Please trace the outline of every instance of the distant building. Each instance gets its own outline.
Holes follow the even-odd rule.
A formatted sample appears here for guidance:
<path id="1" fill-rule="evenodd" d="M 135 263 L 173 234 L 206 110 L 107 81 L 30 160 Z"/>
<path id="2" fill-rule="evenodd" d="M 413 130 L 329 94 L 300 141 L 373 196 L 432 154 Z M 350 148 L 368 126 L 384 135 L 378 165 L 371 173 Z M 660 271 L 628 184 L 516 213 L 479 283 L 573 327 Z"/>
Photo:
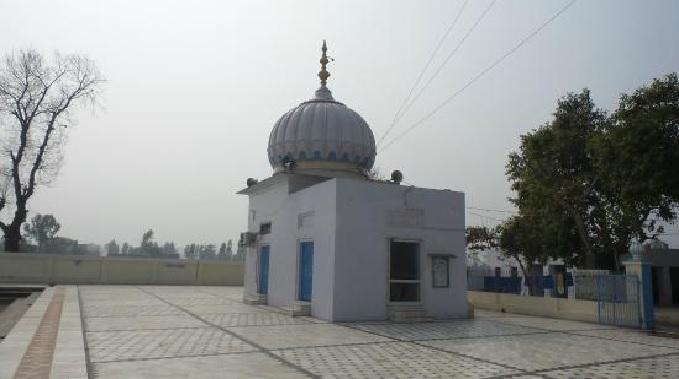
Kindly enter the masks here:
<path id="1" fill-rule="evenodd" d="M 77 249 L 77 254 L 82 254 L 86 255 L 99 256 L 101 255 L 101 246 L 98 244 L 90 243 L 86 243 L 84 244 L 78 244 Z"/>
<path id="2" fill-rule="evenodd" d="M 467 262 L 467 280 L 469 290 L 478 291 L 511 292 L 528 294 L 528 282 L 517 259 L 505 256 L 500 248 L 468 249 L 466 250 Z M 532 295 L 537 296 L 544 296 L 547 289 L 547 295 L 557 297 L 569 297 L 568 286 L 572 286 L 571 273 L 572 269 L 568 268 L 561 259 L 555 260 L 551 259 L 545 264 L 530 262 L 523 262 L 528 280 L 532 280 L 533 286 Z M 499 278 L 516 278 L 516 281 L 506 280 Z"/>
<path id="3" fill-rule="evenodd" d="M 43 254 L 72 254 L 95 255 L 99 255 L 98 244 L 96 250 L 92 245 L 91 247 L 86 244 L 79 244 L 78 240 L 62 237 L 54 237 L 44 241 L 41 245 L 38 246 L 36 251 Z"/>

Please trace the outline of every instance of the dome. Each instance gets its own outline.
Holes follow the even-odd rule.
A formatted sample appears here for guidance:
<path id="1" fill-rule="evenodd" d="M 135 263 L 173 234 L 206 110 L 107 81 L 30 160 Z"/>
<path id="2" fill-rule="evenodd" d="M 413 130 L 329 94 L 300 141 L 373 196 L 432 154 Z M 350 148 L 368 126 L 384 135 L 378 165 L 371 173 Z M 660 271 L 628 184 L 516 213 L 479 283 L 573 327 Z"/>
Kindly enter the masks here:
<path id="1" fill-rule="evenodd" d="M 322 69 L 319 75 L 321 79 L 321 86 L 310 101 L 303 102 L 280 117 L 270 133 L 268 151 L 269 162 L 276 171 L 284 170 L 286 164 L 291 163 L 295 170 L 313 169 L 361 171 L 369 169 L 373 166 L 376 153 L 374 136 L 366 121 L 357 113 L 342 103 L 335 100 L 326 85 L 326 79 L 330 75 L 324 68 L 328 61 L 325 53 L 326 49 L 324 41 L 323 48 L 323 55 L 321 59 Z"/>

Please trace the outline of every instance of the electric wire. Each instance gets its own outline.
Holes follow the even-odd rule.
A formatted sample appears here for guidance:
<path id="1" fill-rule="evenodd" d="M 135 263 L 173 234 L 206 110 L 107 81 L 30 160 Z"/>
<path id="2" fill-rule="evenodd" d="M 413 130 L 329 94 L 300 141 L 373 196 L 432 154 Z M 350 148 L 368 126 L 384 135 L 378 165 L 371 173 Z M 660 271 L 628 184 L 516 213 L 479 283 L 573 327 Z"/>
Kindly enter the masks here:
<path id="1" fill-rule="evenodd" d="M 462 87 L 447 98 L 423 117 L 414 123 L 407 129 L 402 132 L 379 150 L 380 153 L 385 150 L 411 131 L 418 127 L 437 113 L 446 105 L 452 101 L 469 87 L 486 74 L 493 69 L 510 56 L 557 18 L 572 6 L 577 0 L 571 0 L 562 8 L 536 29 L 525 37 L 516 45 L 509 50 L 480 72 L 470 80 Z"/>
<path id="2" fill-rule="evenodd" d="M 426 72 L 433 61 L 433 60 L 445 41 L 452 31 L 460 18 L 469 0 L 465 0 L 455 17 L 445 32 L 432 52 L 428 60 L 418 76 L 415 82 L 410 89 L 410 91 L 397 110 L 391 123 L 387 130 L 382 136 L 377 143 L 378 147 L 393 128 L 400 118 L 400 114 L 403 109 L 411 98 L 415 90 L 420 83 Z"/>
<path id="3" fill-rule="evenodd" d="M 469 211 L 466 211 L 470 214 L 478 217 L 484 219 L 492 220 L 498 222 L 504 222 L 505 220 L 492 217 L 488 216 L 482 215 L 481 214 Z"/>
<path id="4" fill-rule="evenodd" d="M 516 211 L 507 210 L 491 209 L 485 208 L 481 208 L 470 206 L 466 207 L 466 209 L 468 209 L 482 211 L 493 212 L 512 213 L 519 213 Z"/>
<path id="5" fill-rule="evenodd" d="M 440 65 L 435 72 L 407 105 L 403 111 L 384 135 L 382 139 L 393 129 L 395 125 L 415 103 L 434 80 L 440 73 L 454 55 L 456 54 L 467 39 L 489 12 L 497 0 L 493 0 L 488 5 L 456 46 Z"/>

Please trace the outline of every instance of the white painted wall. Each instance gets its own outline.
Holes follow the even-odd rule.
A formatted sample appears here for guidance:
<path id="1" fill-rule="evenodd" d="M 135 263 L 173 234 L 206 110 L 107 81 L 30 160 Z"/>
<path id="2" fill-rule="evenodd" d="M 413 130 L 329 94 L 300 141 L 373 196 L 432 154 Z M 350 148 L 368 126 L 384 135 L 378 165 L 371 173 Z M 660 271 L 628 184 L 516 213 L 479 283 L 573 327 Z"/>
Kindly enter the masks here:
<path id="1" fill-rule="evenodd" d="M 298 299 L 299 253 L 299 242 L 304 241 L 314 241 L 314 256 L 311 312 L 313 316 L 325 319 L 332 319 L 332 303 L 333 257 L 335 249 L 335 186 L 328 182 L 320 183 L 293 193 L 289 194 L 292 177 L 287 177 L 262 192 L 258 192 L 250 196 L 249 217 L 249 231 L 258 232 L 260 223 L 272 221 L 272 233 L 259 236 L 258 247 L 248 249 L 245 278 L 246 294 L 257 294 L 257 262 L 258 248 L 265 245 L 270 245 L 269 268 L 269 280 L 267 300 L 269 305 L 281 307 L 287 306 Z M 298 222 L 300 214 L 313 214 L 308 220 L 310 225 L 300 227 Z"/>
<path id="2" fill-rule="evenodd" d="M 314 252 L 312 288 L 311 315 L 324 319 L 331 320 L 333 312 L 333 296 L 335 256 L 336 250 L 336 187 L 333 182 L 329 181 L 312 186 L 293 194 L 292 198 L 297 204 L 294 211 L 295 224 L 297 225 L 297 218 L 300 213 L 314 212 L 313 219 L 310 226 L 299 228 L 297 232 L 298 239 L 312 240 L 314 244 Z M 297 246 L 296 258 L 298 258 L 299 248 Z M 295 289 L 299 282 L 295 281 Z"/>
<path id="3" fill-rule="evenodd" d="M 248 232 L 259 232 L 259 222 L 271 221 L 285 204 L 288 195 L 287 182 L 285 182 L 269 188 L 250 196 L 248 218 Z M 270 242 L 271 236 L 264 236 L 257 247 L 251 248 L 247 248 L 246 257 L 244 283 L 244 290 L 246 295 L 257 295 L 258 276 L 257 272 L 258 260 L 258 250 L 260 246 Z M 277 224 L 272 230 L 273 234 L 279 232 Z M 271 265 L 271 258 L 272 252 L 270 252 L 270 267 Z"/>
<path id="4" fill-rule="evenodd" d="M 422 305 L 435 318 L 466 317 L 467 309 L 466 296 L 466 267 L 464 249 L 464 195 L 460 192 L 426 189 L 389 184 L 345 179 L 335 179 L 337 186 L 338 219 L 337 250 L 335 261 L 334 320 L 385 319 L 387 315 L 388 291 L 388 255 L 390 238 L 420 240 L 421 294 Z M 432 288 L 431 267 L 431 254 L 454 254 L 457 258 L 449 260 L 450 278 L 450 287 L 443 289 Z M 422 219 L 420 225 L 404 226 L 389 222 L 389 213 L 407 210 L 422 210 Z"/>
<path id="5" fill-rule="evenodd" d="M 287 306 L 298 298 L 298 273 L 299 241 L 314 240 L 314 260 L 311 310 L 312 316 L 334 321 L 365 320 L 382 320 L 387 318 L 388 292 L 388 255 L 390 238 L 420 240 L 421 294 L 422 306 L 436 318 L 467 317 L 466 288 L 466 268 L 464 249 L 464 195 L 459 192 L 425 189 L 346 178 L 337 178 L 316 184 L 291 194 L 289 190 L 294 177 L 290 176 L 276 182 L 267 188 L 250 194 L 249 231 L 258 232 L 260 223 L 272 221 L 272 232 L 259 237 L 258 246 L 270 245 L 268 304 L 275 306 Z M 431 254 L 449 254 L 457 257 L 450 260 L 450 288 L 433 289 L 431 274 Z M 248 249 L 245 278 L 246 294 L 257 293 L 257 249 Z M 394 221 L 393 213 L 416 210 L 421 216 L 415 224 L 407 225 Z M 307 219 L 306 226 L 299 226 L 299 214 L 314 214 Z"/>

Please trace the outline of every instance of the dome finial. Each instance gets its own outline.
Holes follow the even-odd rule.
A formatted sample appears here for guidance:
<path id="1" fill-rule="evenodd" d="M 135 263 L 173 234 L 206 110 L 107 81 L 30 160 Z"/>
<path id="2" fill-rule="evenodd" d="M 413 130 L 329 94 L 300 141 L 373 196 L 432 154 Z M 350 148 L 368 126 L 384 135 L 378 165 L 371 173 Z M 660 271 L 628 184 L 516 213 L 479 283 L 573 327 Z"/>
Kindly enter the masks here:
<path id="1" fill-rule="evenodd" d="M 326 41 L 324 40 L 323 39 L 322 50 L 322 56 L 320 60 L 321 66 L 321 70 L 318 75 L 320 77 L 321 81 L 321 86 L 324 87 L 326 86 L 327 79 L 330 75 L 330 73 L 326 70 L 326 66 L 329 61 L 329 60 L 326 53 L 327 51 Z"/>

